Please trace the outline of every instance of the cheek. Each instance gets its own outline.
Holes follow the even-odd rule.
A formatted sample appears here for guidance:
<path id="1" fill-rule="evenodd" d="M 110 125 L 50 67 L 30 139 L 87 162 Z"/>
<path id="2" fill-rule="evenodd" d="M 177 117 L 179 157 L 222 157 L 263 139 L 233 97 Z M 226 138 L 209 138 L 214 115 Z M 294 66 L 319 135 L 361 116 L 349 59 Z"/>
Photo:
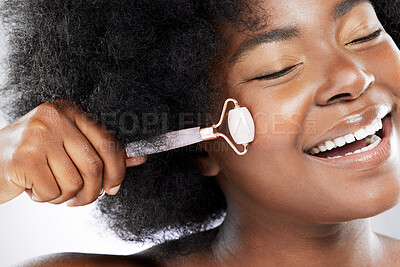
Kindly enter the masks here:
<path id="1" fill-rule="evenodd" d="M 235 184 L 237 188 L 251 198 L 256 199 L 256 202 L 261 202 L 267 205 L 271 204 L 270 209 L 281 208 L 277 203 L 290 201 L 291 196 L 297 196 L 300 194 L 295 190 L 299 188 L 299 179 L 298 175 L 305 172 L 304 162 L 302 156 L 302 150 L 296 147 L 297 138 L 301 133 L 303 117 L 305 113 L 304 101 L 288 99 L 284 102 L 278 102 L 276 98 L 275 101 L 258 102 L 254 101 L 247 106 L 251 108 L 255 123 L 256 133 L 254 141 L 249 145 L 247 154 L 243 156 L 238 156 L 232 151 L 227 151 L 224 155 L 222 162 L 223 168 L 223 172 L 228 179 Z M 263 99 L 259 96 L 252 99 L 258 100 Z M 296 102 L 304 105 L 295 105 Z"/>
<path id="2" fill-rule="evenodd" d="M 296 136 L 300 132 L 301 128 L 301 116 L 296 114 L 290 115 L 282 115 L 282 113 L 276 112 L 268 112 L 270 113 L 256 115 L 254 118 L 256 130 L 256 136 L 253 145 L 261 142 L 264 143 L 269 141 L 273 141 L 273 139 L 280 139 L 281 142 L 288 142 Z M 271 145 L 277 145 L 274 140 Z"/>
<path id="3" fill-rule="evenodd" d="M 255 125 L 255 138 L 253 142 L 249 144 L 247 154 L 243 156 L 238 156 L 230 149 L 219 155 L 223 158 L 221 164 L 223 168 L 223 172 L 226 176 L 231 177 L 243 186 L 254 187 L 255 184 L 266 189 L 273 190 L 275 187 L 269 184 L 269 180 L 273 180 L 277 177 L 293 181 L 292 177 L 297 174 L 303 169 L 302 150 L 302 144 L 299 143 L 299 138 L 302 134 L 303 128 L 305 129 L 302 124 L 305 120 L 309 106 L 309 102 L 312 97 L 308 94 L 298 92 L 304 88 L 308 87 L 304 84 L 296 83 L 298 84 L 291 84 L 278 90 L 257 90 L 253 88 L 248 88 L 232 95 L 241 105 L 248 108 L 253 117 Z M 251 179 L 251 183 L 242 182 L 244 176 L 247 182 Z"/>
<path id="4" fill-rule="evenodd" d="M 398 48 L 395 43 L 392 41 L 387 43 L 385 47 L 378 52 L 373 55 L 371 61 L 372 63 L 370 67 L 371 71 L 374 75 L 376 80 L 375 81 L 377 85 L 381 85 L 385 88 L 389 88 L 392 92 L 392 93 L 398 97 L 400 97 L 400 52 Z"/>

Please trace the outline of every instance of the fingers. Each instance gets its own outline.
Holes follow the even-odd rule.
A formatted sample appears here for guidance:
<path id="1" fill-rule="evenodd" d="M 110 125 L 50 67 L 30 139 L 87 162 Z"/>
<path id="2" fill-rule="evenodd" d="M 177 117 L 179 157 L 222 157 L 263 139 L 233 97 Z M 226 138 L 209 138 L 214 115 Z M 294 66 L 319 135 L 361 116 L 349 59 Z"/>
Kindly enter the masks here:
<path id="1" fill-rule="evenodd" d="M 57 198 L 61 195 L 61 191 L 58 185 L 55 180 L 52 172 L 48 164 L 46 156 L 42 154 L 42 157 L 32 157 L 22 158 L 15 160 L 13 166 L 13 170 L 8 171 L 9 175 L 8 179 L 16 186 L 23 188 L 22 192 L 27 191 L 30 196 L 34 201 L 39 202 L 47 202 L 53 200 Z"/>
<path id="2" fill-rule="evenodd" d="M 128 158 L 126 158 L 126 167 L 129 167 L 138 166 L 146 162 L 148 157 L 147 155 L 143 156 L 140 156 Z"/>
<path id="3" fill-rule="evenodd" d="M 103 185 L 104 190 L 109 194 L 116 194 L 125 176 L 126 168 L 142 164 L 147 160 L 147 156 L 143 156 L 126 159 L 125 149 L 119 143 L 113 134 L 94 121 L 77 106 L 71 102 L 60 100 L 53 103 L 46 103 L 39 106 L 14 125 L 18 133 L 22 132 L 20 139 L 13 143 L 13 139 L 8 140 L 11 157 L 7 157 L 3 161 L 7 169 L 0 178 L 0 190 L 7 191 L 0 194 L 0 203 L 5 202 L 26 191 L 33 200 L 41 202 L 48 202 L 59 204 L 73 198 L 69 204 L 75 206 L 86 205 L 96 200 Z"/>
<path id="4" fill-rule="evenodd" d="M 126 170 L 125 151 L 111 132 L 107 131 L 105 128 L 91 120 L 91 118 L 83 113 L 75 114 L 75 122 L 79 129 L 90 142 L 95 149 L 102 160 L 104 169 L 103 186 L 104 190 L 109 194 L 113 195 L 117 193 L 122 182 L 125 176 Z"/>
<path id="5" fill-rule="evenodd" d="M 104 163 L 92 145 L 80 132 L 77 128 L 72 128 L 64 140 L 64 146 L 65 150 L 78 170 L 83 180 L 83 185 L 81 189 L 72 200 L 68 202 L 68 206 L 80 206 L 89 204 L 96 200 L 101 190 L 103 178 Z"/>
<path id="6" fill-rule="evenodd" d="M 60 204 L 74 197 L 82 188 L 84 184 L 83 180 L 78 170 L 65 150 L 64 147 L 60 147 L 56 150 L 49 156 L 49 165 L 54 176 L 61 190 L 61 195 L 56 199 L 49 202 L 55 204 Z"/>

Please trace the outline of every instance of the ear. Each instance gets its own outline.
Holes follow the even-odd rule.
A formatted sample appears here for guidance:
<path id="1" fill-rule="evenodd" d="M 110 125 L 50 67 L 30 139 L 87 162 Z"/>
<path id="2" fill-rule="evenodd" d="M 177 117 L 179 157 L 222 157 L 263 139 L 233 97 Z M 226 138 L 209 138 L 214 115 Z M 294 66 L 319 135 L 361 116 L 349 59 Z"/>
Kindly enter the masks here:
<path id="1" fill-rule="evenodd" d="M 198 144 L 200 150 L 197 155 L 196 158 L 197 163 L 201 172 L 203 176 L 210 176 L 208 177 L 216 176 L 220 173 L 221 169 L 218 163 L 208 152 L 205 145 L 205 142 L 203 142 Z"/>

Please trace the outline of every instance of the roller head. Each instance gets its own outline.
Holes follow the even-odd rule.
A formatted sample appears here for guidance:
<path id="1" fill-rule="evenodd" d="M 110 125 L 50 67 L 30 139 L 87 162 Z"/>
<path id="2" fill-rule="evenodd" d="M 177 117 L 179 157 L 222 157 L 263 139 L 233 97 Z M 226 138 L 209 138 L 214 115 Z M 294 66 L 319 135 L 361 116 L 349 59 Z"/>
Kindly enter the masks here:
<path id="1" fill-rule="evenodd" d="M 230 110 L 228 116 L 228 125 L 230 133 L 232 137 L 237 144 L 243 144 L 252 142 L 254 140 L 255 132 L 255 128 L 253 119 L 249 111 L 246 107 L 241 107 Z"/>

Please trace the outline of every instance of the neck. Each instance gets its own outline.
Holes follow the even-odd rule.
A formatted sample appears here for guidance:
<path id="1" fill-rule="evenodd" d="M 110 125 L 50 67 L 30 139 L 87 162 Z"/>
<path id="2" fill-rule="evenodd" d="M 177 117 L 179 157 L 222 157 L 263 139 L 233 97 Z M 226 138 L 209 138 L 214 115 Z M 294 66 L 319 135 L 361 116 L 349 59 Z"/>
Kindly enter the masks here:
<path id="1" fill-rule="evenodd" d="M 235 210 L 229 206 L 224 223 L 220 226 L 220 230 L 213 248 L 214 257 L 219 265 L 226 266 L 244 266 L 248 265 L 257 266 L 336 266 L 371 266 L 377 264 L 383 258 L 383 246 L 377 236 L 372 232 L 369 219 L 356 220 L 342 223 L 328 224 L 299 223 L 282 218 L 272 217 L 260 219 L 261 212 L 254 208 L 245 210 L 246 212 Z"/>

